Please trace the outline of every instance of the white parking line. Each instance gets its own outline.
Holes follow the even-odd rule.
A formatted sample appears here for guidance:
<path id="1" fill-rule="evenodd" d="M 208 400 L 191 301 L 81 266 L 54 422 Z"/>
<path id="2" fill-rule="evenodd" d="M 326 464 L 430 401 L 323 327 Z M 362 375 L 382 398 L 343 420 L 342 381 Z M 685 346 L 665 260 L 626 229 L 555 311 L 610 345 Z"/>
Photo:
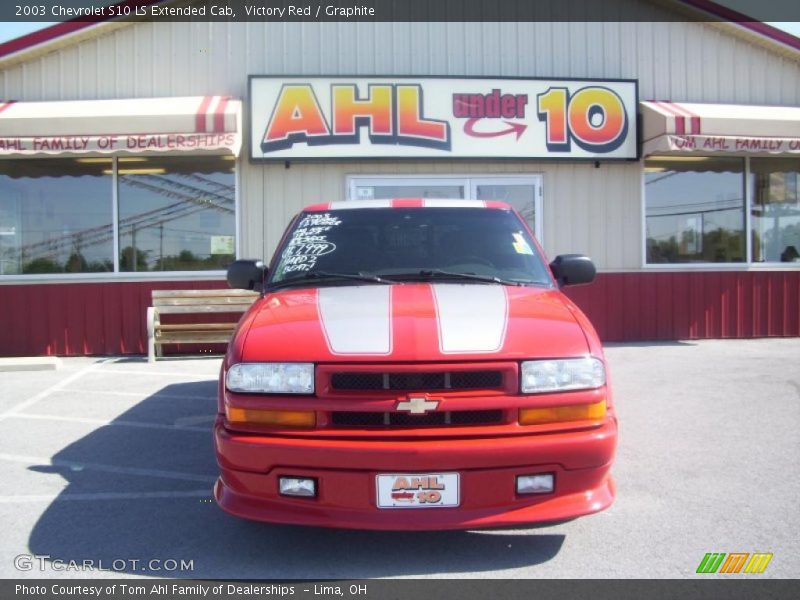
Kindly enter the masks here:
<path id="1" fill-rule="evenodd" d="M 88 463 L 58 460 L 54 460 L 50 458 L 0 453 L 0 460 L 22 463 L 29 465 L 49 465 L 67 468 L 74 472 L 79 472 L 83 470 L 89 470 L 119 474 L 161 478 L 178 480 L 210 483 L 215 481 L 217 477 L 195 474 L 191 474 L 173 471 L 132 467 L 126 467 L 94 463 Z"/>
<path id="2" fill-rule="evenodd" d="M 207 434 L 211 433 L 211 426 L 204 428 L 180 425 L 176 425 L 130 421 L 116 419 L 112 420 L 97 419 L 85 417 L 74 417 L 57 415 L 22 413 L 9 415 L 8 418 L 21 419 L 49 420 L 80 423 L 93 425 L 106 426 L 115 426 L 134 427 L 150 429 L 186 431 L 199 432 Z M 214 416 L 206 417 L 211 424 L 214 420 Z"/>
<path id="3" fill-rule="evenodd" d="M 99 368 L 99 366 L 111 359 L 102 359 L 89 366 L 76 372 L 24 401 L 8 410 L 0 414 L 0 421 L 1 421 L 24 410 L 39 401 L 60 390 L 65 386 L 75 381 L 81 377 Z"/>
<path id="4" fill-rule="evenodd" d="M 200 497 L 205 498 L 211 498 L 211 489 L 204 490 L 140 492 L 74 493 L 56 493 L 49 495 L 22 495 L 0 496 L 0 504 L 28 503 L 62 501 L 85 501 L 108 500 L 126 500 L 188 498 Z"/>

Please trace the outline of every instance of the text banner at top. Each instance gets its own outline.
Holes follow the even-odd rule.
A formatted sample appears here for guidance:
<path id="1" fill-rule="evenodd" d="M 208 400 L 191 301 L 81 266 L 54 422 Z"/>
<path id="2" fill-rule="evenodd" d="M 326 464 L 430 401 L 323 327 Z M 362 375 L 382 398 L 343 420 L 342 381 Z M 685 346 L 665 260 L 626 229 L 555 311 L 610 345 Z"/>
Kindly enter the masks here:
<path id="1" fill-rule="evenodd" d="M 118 19 L 134 19 L 148 21 L 453 21 L 599 21 L 607 22 L 660 21 L 800 21 L 800 4 L 795 0 L 739 0 L 735 5 L 736 10 L 701 0 L 672 1 L 667 0 L 538 0 L 534 3 L 529 0 L 451 0 L 436 2 L 424 0 L 116 0 L 16 0 L 0 3 L 0 21 L 19 22 L 87 21 L 91 22 Z"/>

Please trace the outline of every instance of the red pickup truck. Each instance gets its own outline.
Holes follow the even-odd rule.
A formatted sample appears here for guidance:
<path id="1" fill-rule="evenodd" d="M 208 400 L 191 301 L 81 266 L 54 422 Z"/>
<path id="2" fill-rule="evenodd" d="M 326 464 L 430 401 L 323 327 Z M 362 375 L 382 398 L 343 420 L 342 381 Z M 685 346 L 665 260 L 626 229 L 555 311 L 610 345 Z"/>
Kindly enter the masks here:
<path id="1" fill-rule="evenodd" d="M 307 207 L 291 221 L 268 270 L 260 261 L 236 260 L 227 271 L 231 287 L 263 291 L 263 295 L 241 319 L 221 368 L 215 442 L 220 474 L 214 494 L 223 510 L 244 518 L 273 522 L 337 527 L 404 530 L 496 527 L 564 520 L 603 510 L 613 502 L 615 490 L 610 471 L 616 447 L 617 425 L 602 347 L 588 319 L 558 288 L 592 281 L 596 269 L 585 255 L 561 255 L 548 266 L 526 222 L 506 203 L 457 200 L 400 199 L 329 203 Z"/>

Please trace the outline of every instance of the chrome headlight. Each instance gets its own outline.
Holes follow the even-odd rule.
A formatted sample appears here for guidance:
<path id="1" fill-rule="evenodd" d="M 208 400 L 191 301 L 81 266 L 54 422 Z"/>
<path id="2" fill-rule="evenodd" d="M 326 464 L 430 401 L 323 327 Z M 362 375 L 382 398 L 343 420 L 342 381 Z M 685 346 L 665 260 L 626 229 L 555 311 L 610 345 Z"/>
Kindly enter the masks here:
<path id="1" fill-rule="evenodd" d="M 520 388 L 522 393 L 537 393 L 589 389 L 597 388 L 605 384 L 606 378 L 604 365 L 602 361 L 593 357 L 586 358 L 551 360 L 526 361 L 521 364 L 521 383 Z"/>
<path id="2" fill-rule="evenodd" d="M 314 394 L 314 363 L 240 363 L 233 365 L 226 373 L 226 388 L 232 392 L 263 393 Z"/>

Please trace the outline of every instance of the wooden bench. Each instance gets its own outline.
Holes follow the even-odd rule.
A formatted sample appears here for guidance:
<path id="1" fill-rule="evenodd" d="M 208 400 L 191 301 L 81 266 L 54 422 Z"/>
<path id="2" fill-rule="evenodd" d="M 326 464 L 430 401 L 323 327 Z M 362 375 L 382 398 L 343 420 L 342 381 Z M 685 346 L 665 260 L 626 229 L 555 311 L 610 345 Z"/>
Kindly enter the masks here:
<path id="1" fill-rule="evenodd" d="M 228 343 L 241 316 L 259 296 L 258 293 L 245 290 L 225 289 L 208 289 L 204 290 L 152 290 L 152 306 L 147 308 L 148 362 L 155 362 L 157 356 L 162 356 L 162 345 L 176 343 Z M 226 313 L 236 318 L 229 322 L 165 324 L 161 323 L 161 315 L 204 315 L 213 313 Z"/>

